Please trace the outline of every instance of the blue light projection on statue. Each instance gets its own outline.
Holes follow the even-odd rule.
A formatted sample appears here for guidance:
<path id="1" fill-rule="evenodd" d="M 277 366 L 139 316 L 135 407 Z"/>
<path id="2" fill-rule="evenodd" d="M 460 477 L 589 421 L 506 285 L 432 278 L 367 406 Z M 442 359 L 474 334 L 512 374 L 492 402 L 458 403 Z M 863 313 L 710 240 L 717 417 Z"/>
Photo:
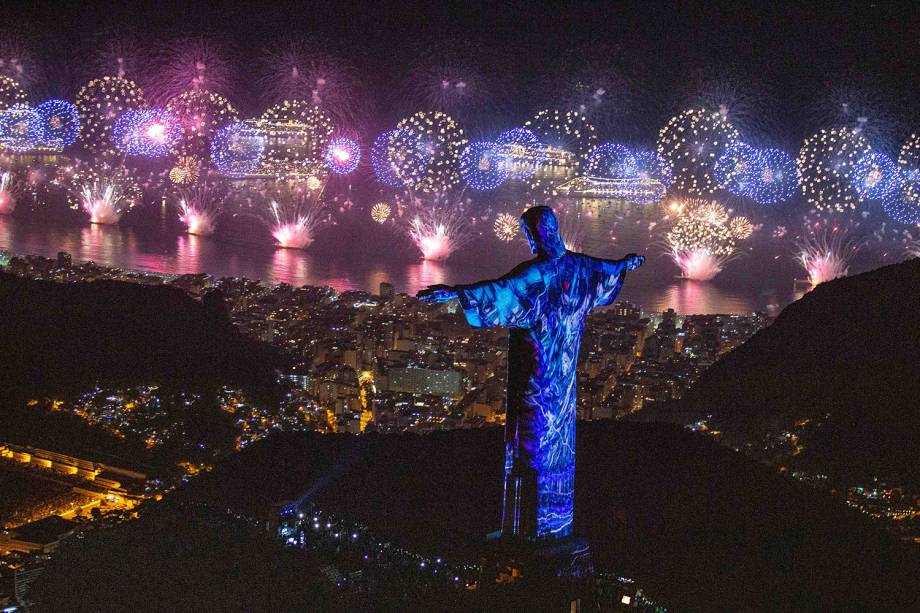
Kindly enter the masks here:
<path id="1" fill-rule="evenodd" d="M 551 208 L 540 206 L 527 210 L 521 217 L 522 228 L 536 257 L 521 264 L 499 279 L 458 286 L 433 286 L 419 293 L 420 300 L 433 303 L 458 299 L 471 327 L 510 327 L 507 393 L 505 488 L 502 535 L 538 539 L 566 537 L 572 532 L 574 493 L 576 401 L 576 367 L 585 318 L 593 308 L 611 304 L 621 289 L 626 271 L 638 268 L 645 261 L 643 256 L 630 255 L 622 260 L 604 260 L 566 250 L 560 236 L 557 220 Z"/>

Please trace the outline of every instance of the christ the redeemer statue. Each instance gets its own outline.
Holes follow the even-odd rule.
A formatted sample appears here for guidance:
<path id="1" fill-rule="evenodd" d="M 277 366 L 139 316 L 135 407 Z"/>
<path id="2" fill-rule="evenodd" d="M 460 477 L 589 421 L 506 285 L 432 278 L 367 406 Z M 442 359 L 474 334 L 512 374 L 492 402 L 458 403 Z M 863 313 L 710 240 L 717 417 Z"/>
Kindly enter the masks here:
<path id="1" fill-rule="evenodd" d="M 557 220 L 551 208 L 540 206 L 528 209 L 521 217 L 521 227 L 535 256 L 498 279 L 453 287 L 436 284 L 418 293 L 419 299 L 433 304 L 457 299 L 472 327 L 510 327 L 505 438 L 506 451 L 502 535 L 535 539 L 562 538 L 572 533 L 575 459 L 576 369 L 584 321 L 593 308 L 608 305 L 617 297 L 627 271 L 640 267 L 645 257 L 630 254 L 622 260 L 605 260 L 566 250 L 560 235 Z"/>

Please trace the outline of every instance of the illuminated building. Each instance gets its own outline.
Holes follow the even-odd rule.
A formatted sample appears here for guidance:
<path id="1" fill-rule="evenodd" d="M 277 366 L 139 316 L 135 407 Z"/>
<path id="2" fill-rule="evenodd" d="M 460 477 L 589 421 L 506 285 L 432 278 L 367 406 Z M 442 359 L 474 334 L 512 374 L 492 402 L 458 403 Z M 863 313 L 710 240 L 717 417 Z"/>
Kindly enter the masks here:
<path id="1" fill-rule="evenodd" d="M 461 390 L 461 377 L 460 372 L 453 370 L 436 370 L 424 368 L 392 368 L 388 370 L 389 391 L 408 393 L 417 395 L 426 394 L 440 396 L 459 397 Z"/>

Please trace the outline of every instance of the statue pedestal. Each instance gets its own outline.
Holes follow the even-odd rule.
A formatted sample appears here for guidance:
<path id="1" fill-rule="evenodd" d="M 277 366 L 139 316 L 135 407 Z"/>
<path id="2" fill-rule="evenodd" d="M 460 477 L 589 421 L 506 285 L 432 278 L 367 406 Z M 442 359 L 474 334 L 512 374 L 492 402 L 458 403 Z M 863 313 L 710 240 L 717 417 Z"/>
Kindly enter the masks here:
<path id="1" fill-rule="evenodd" d="M 583 603 L 590 602 L 594 592 L 595 584 L 588 540 L 577 535 L 562 539 L 547 541 L 534 541 L 502 539 L 490 539 L 484 544 L 480 558 L 480 588 L 485 592 L 493 591 L 503 595 L 499 600 L 519 598 L 543 605 L 532 610 L 561 611 L 579 610 Z"/>

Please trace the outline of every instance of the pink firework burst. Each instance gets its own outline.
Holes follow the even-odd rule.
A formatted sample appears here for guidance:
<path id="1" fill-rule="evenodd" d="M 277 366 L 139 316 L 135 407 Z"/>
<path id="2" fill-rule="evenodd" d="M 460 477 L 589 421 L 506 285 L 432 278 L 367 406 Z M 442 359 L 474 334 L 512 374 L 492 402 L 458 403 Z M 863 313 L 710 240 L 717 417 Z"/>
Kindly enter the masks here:
<path id="1" fill-rule="evenodd" d="M 16 204 L 15 193 L 15 182 L 12 172 L 8 170 L 2 170 L 0 173 L 0 214 L 11 214 L 15 209 Z"/>
<path id="2" fill-rule="evenodd" d="M 21 34 L 11 31 L 0 31 L 0 75 L 12 78 L 24 87 L 29 87 L 42 79 L 40 64 L 31 50 L 31 46 Z"/>
<path id="3" fill-rule="evenodd" d="M 329 113 L 340 123 L 354 124 L 358 115 L 357 108 L 360 96 L 356 69 L 345 60 L 325 51 L 329 46 L 302 40 L 295 40 L 281 43 L 265 50 L 261 57 L 258 83 L 265 104 L 270 105 L 286 100 L 305 100 Z"/>
<path id="4" fill-rule="evenodd" d="M 89 76 L 106 75 L 130 79 L 140 82 L 145 82 L 148 53 L 142 44 L 131 38 L 116 37 L 104 40 L 94 47 L 87 63 L 94 70 L 94 74 Z"/>
<path id="5" fill-rule="evenodd" d="M 267 203 L 261 211 L 260 216 L 265 221 L 278 245 L 283 248 L 296 249 L 304 249 L 311 245 L 320 229 L 330 222 L 329 211 L 323 200 L 324 181 L 319 185 L 306 181 L 297 181 L 274 190 L 267 194 Z"/>
<path id="6" fill-rule="evenodd" d="M 206 181 L 190 188 L 182 188 L 178 190 L 179 196 L 178 205 L 180 221 L 185 224 L 187 233 L 196 235 L 209 236 L 214 233 L 216 220 L 221 211 L 228 192 L 221 186 Z"/>
<path id="7" fill-rule="evenodd" d="M 153 101 L 158 104 L 162 104 L 185 91 L 197 91 L 206 90 L 224 95 L 232 93 L 233 85 L 234 65 L 231 52 L 225 43 L 203 37 L 176 40 L 165 49 L 158 64 L 158 68 L 152 77 L 150 89 Z"/>
<path id="8" fill-rule="evenodd" d="M 675 250 L 672 255 L 675 264 L 679 267 L 683 278 L 700 281 L 710 281 L 721 272 L 728 258 L 724 256 L 716 254 L 704 249 L 694 249 L 679 251 Z"/>
<path id="9" fill-rule="evenodd" d="M 406 220 L 406 233 L 411 242 L 417 247 L 424 260 L 443 261 L 449 258 L 453 252 L 467 244 L 473 237 L 472 226 L 464 208 L 465 202 L 461 194 L 452 199 L 448 194 L 422 198 L 410 194 L 402 207 Z"/>

